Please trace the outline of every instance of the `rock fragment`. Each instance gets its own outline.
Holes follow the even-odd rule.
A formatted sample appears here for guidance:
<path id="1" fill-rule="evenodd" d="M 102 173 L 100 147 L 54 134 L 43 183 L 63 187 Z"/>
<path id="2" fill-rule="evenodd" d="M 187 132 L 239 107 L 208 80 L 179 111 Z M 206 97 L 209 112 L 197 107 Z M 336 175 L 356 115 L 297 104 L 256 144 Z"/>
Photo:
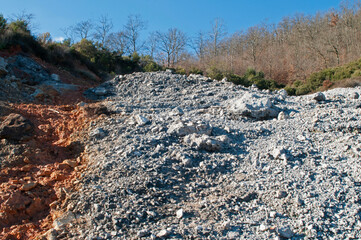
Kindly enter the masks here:
<path id="1" fill-rule="evenodd" d="M 326 99 L 325 95 L 321 92 L 318 92 L 314 94 L 313 99 L 317 101 L 318 102 L 325 101 Z"/>
<path id="2" fill-rule="evenodd" d="M 25 139 L 32 135 L 34 131 L 34 125 L 27 119 L 21 115 L 19 114 L 11 113 L 13 114 L 8 115 L 5 119 L 0 125 L 0 138 L 4 138 L 10 140 L 14 140 L 18 141 L 24 139 Z"/>
<path id="3" fill-rule="evenodd" d="M 183 209 L 180 209 L 176 211 L 176 217 L 179 219 L 183 217 L 184 213 Z"/>
<path id="4" fill-rule="evenodd" d="M 210 152 L 221 151 L 222 149 L 225 145 L 229 141 L 227 136 L 209 137 L 211 136 L 205 135 L 194 134 L 196 133 L 188 135 L 184 138 L 184 143 L 189 146 L 198 150 L 205 150 Z"/>
<path id="5" fill-rule="evenodd" d="M 25 184 L 24 184 L 21 189 L 22 190 L 24 191 L 28 191 L 36 187 L 37 186 L 37 182 L 30 182 Z"/>
<path id="6" fill-rule="evenodd" d="M 164 238 L 170 235 L 171 232 L 166 229 L 163 229 L 157 233 L 157 237 L 162 238 Z"/>
<path id="7" fill-rule="evenodd" d="M 75 220 L 75 216 L 71 211 L 67 211 L 60 217 L 54 220 L 53 225 L 54 229 L 57 230 L 61 230 L 64 226 L 68 224 L 74 220 Z"/>
<path id="8" fill-rule="evenodd" d="M 211 135 L 212 131 L 213 128 L 208 124 L 204 123 L 200 123 L 188 122 L 189 123 L 183 122 L 178 122 L 171 125 L 170 125 L 167 131 L 168 134 L 172 135 L 176 135 L 180 137 L 183 137 L 187 135 L 195 133 L 200 134 Z"/>
<path id="9" fill-rule="evenodd" d="M 273 118 L 277 117 L 280 110 L 272 104 L 271 98 L 253 93 L 245 93 L 241 98 L 232 100 L 229 107 L 230 112 L 235 115 L 239 115 L 252 118 L 259 120 Z"/>
<path id="10" fill-rule="evenodd" d="M 294 233 L 289 226 L 287 226 L 285 227 L 279 228 L 278 231 L 277 231 L 280 236 L 284 238 L 289 239 L 293 237 L 294 235 Z"/>

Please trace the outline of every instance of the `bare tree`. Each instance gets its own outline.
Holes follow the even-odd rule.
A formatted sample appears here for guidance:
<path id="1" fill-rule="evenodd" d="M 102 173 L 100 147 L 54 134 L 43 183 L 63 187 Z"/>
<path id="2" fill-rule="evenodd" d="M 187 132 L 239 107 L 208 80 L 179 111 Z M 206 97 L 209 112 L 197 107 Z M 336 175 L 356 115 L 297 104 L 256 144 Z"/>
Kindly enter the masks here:
<path id="1" fill-rule="evenodd" d="M 107 38 L 110 33 L 110 32 L 113 27 L 113 25 L 112 20 L 107 17 L 108 16 L 102 15 L 104 16 L 101 16 L 97 25 L 95 28 L 95 32 L 94 37 L 103 47 L 108 47 L 106 46 L 107 40 Z"/>
<path id="2" fill-rule="evenodd" d="M 139 15 L 130 15 L 126 24 L 124 27 L 124 31 L 126 39 L 127 39 L 131 55 L 132 54 L 139 51 L 140 51 L 142 47 L 144 47 L 145 42 L 139 43 L 140 32 L 146 29 L 146 24 L 141 18 Z"/>
<path id="3" fill-rule="evenodd" d="M 262 41 L 264 38 L 265 28 L 263 27 L 256 26 L 248 29 L 246 35 L 245 39 L 247 48 L 248 48 L 251 56 L 252 62 L 254 66 L 252 67 L 255 67 L 257 59 L 261 51 L 261 47 Z"/>
<path id="4" fill-rule="evenodd" d="M 74 43 L 75 39 L 74 31 L 73 30 L 73 26 L 69 26 L 69 27 L 62 28 L 60 29 L 64 34 L 66 39 L 70 40 L 70 44 Z"/>
<path id="5" fill-rule="evenodd" d="M 155 54 L 156 54 L 158 42 L 157 33 L 155 32 L 153 32 L 149 35 L 146 47 L 148 52 L 150 56 L 154 59 Z"/>
<path id="6" fill-rule="evenodd" d="M 24 23 L 26 27 L 29 31 L 33 31 L 38 28 L 37 27 L 34 23 L 33 21 L 35 17 L 35 15 L 31 13 L 28 13 L 24 10 L 23 9 L 20 13 L 14 14 L 12 15 L 14 16 L 9 19 L 12 21 L 20 21 L 24 22 Z"/>
<path id="7" fill-rule="evenodd" d="M 218 51 L 219 45 L 221 41 L 226 35 L 226 28 L 222 19 L 217 18 L 212 22 L 211 29 L 209 35 L 211 46 L 212 52 L 214 56 L 216 56 L 218 55 Z"/>
<path id="8" fill-rule="evenodd" d="M 109 34 L 107 41 L 107 46 L 108 46 L 110 50 L 115 51 L 122 55 L 127 51 L 127 49 L 126 40 L 124 32 L 119 31 L 119 32 Z"/>
<path id="9" fill-rule="evenodd" d="M 76 25 L 72 28 L 72 32 L 73 30 L 75 36 L 79 37 L 81 39 L 87 39 L 89 37 L 90 33 L 94 26 L 91 20 L 85 20 L 75 24 Z"/>
<path id="10" fill-rule="evenodd" d="M 187 38 L 185 34 L 181 31 L 176 28 L 172 28 L 167 31 L 168 32 L 163 33 L 159 32 L 156 32 L 159 43 L 159 50 L 165 54 L 166 58 L 166 63 L 167 67 L 174 66 L 185 47 L 187 42 Z"/>
<path id="11" fill-rule="evenodd" d="M 192 44 L 192 47 L 196 53 L 200 61 L 203 61 L 205 57 L 206 53 L 206 49 L 208 41 L 207 42 L 206 36 L 204 32 L 200 31 L 197 35 L 193 40 L 191 46 Z"/>

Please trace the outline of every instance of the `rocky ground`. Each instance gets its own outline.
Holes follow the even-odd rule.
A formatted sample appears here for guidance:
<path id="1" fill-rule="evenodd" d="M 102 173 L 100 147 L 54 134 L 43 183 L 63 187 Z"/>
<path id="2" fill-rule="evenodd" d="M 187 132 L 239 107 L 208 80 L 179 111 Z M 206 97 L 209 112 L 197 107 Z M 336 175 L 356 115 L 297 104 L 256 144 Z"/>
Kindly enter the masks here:
<path id="1" fill-rule="evenodd" d="M 94 110 L 99 108 L 90 104 L 85 107 L 77 106 L 78 101 L 83 100 L 82 94 L 83 88 L 91 85 L 65 71 L 45 63 L 35 57 L 18 52 L 6 52 L 0 51 L 0 58 L 0 239 L 33 239 L 52 228 L 54 219 L 62 215 L 66 205 L 67 193 L 77 190 L 75 181 L 86 167 L 86 159 L 82 157 L 84 129 L 86 129 L 90 120 L 98 117 Z"/>
<path id="2" fill-rule="evenodd" d="M 166 72 L 153 73 L 137 73 L 118 77 L 84 93 L 88 98 L 99 101 L 103 106 L 95 110 L 106 113 L 91 122 L 87 137 L 84 141 L 84 156 L 89 162 L 88 168 L 79 179 L 79 192 L 67 193 L 66 212 L 54 221 L 53 226 L 43 237 L 49 239 L 227 239 L 361 239 L 361 170 L 360 166 L 361 140 L 360 136 L 361 102 L 359 98 L 360 88 L 332 90 L 322 93 L 298 97 L 288 97 L 284 90 L 273 92 L 236 86 L 226 81 L 214 81 L 199 75 L 182 76 Z M 90 107 L 85 103 L 80 103 L 79 107 Z"/>

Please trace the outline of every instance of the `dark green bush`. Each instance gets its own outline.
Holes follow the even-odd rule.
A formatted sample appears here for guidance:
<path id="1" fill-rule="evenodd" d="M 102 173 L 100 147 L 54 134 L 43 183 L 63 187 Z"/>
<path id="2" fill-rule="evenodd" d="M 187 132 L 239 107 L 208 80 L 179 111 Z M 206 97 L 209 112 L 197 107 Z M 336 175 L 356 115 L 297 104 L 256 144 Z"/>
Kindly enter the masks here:
<path id="1" fill-rule="evenodd" d="M 155 72 L 161 70 L 161 67 L 159 65 L 152 61 L 148 62 L 143 68 L 143 70 L 146 72 Z"/>
<path id="2" fill-rule="evenodd" d="M 7 20 L 2 16 L 4 15 L 0 14 L 0 33 L 3 33 L 5 31 L 7 24 Z"/>
<path id="3" fill-rule="evenodd" d="M 188 73 L 191 74 L 198 74 L 203 75 L 203 71 L 195 67 L 191 67 Z"/>
<path id="4" fill-rule="evenodd" d="M 284 88 L 289 96 L 290 94 L 291 96 L 296 95 L 296 88 L 289 86 L 287 86 Z"/>
<path id="5" fill-rule="evenodd" d="M 213 66 L 208 69 L 207 70 L 207 76 L 213 79 L 220 80 L 224 77 L 224 76 L 221 70 L 220 70 L 214 66 Z"/>

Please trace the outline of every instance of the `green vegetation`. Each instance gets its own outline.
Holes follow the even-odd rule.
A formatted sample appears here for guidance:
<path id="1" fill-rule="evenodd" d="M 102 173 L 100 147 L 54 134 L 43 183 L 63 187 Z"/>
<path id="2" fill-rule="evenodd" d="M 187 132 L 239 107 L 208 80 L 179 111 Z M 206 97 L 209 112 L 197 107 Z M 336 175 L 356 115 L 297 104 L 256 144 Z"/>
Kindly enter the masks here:
<path id="1" fill-rule="evenodd" d="M 304 82 L 298 80 L 293 83 L 289 85 L 285 88 L 289 95 L 301 95 L 321 90 L 327 89 L 333 86 L 342 86 L 341 80 L 345 80 L 352 78 L 357 78 L 361 76 L 361 59 L 358 60 L 345 65 L 337 67 L 324 69 L 324 70 L 311 74 Z M 353 84 L 357 84 L 356 80 Z"/>
<path id="2" fill-rule="evenodd" d="M 285 87 L 285 85 L 280 84 L 273 80 L 265 79 L 265 77 L 264 73 L 260 71 L 258 73 L 255 69 L 251 68 L 248 68 L 245 74 L 242 76 L 236 74 L 230 73 L 225 73 L 215 67 L 213 67 L 209 69 L 207 73 L 209 77 L 215 79 L 220 80 L 224 78 L 227 78 L 227 80 L 234 83 L 234 84 L 241 85 L 247 87 L 248 87 L 254 84 L 255 85 L 260 89 L 267 89 L 272 90 L 279 89 Z"/>
<path id="3" fill-rule="evenodd" d="M 84 38 L 79 42 L 72 44 L 70 39 L 66 39 L 61 43 L 53 42 L 49 33 L 43 33 L 36 37 L 32 35 L 27 22 L 23 20 L 17 20 L 7 23 L 7 21 L 0 13 L 0 50 L 19 49 L 26 53 L 35 55 L 43 60 L 68 70 L 76 75 L 80 75 L 87 78 L 94 79 L 92 74 L 88 74 L 83 70 L 78 70 L 76 64 L 82 64 L 99 77 L 105 78 L 110 75 L 115 74 L 122 74 L 131 73 L 135 71 L 157 71 L 162 68 L 149 56 L 140 56 L 135 52 L 130 56 L 122 56 L 122 54 L 116 51 L 111 51 L 99 43 Z"/>

